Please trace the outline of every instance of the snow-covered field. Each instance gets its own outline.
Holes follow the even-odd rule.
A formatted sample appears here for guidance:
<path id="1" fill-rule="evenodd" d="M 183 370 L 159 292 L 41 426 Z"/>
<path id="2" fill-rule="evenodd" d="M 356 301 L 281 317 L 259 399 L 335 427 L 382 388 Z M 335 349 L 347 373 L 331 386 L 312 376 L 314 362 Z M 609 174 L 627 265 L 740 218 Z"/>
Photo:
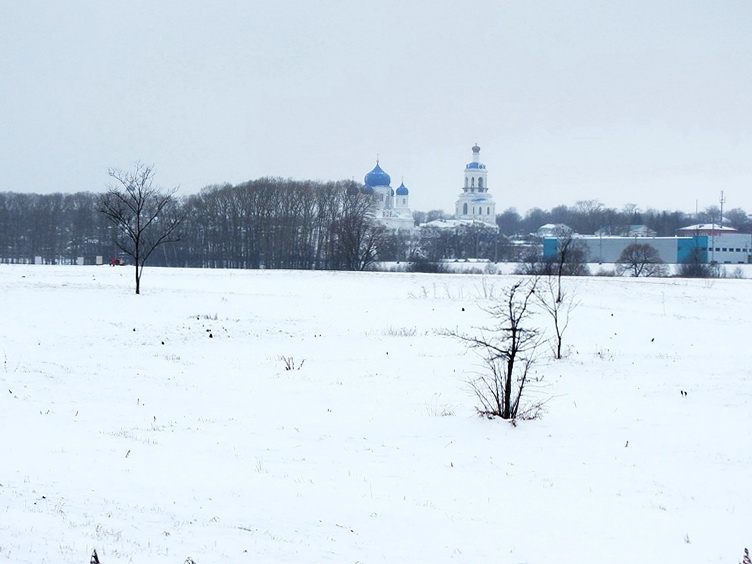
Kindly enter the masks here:
<path id="1" fill-rule="evenodd" d="M 1 265 L 0 270 L 0 562 L 82 564 L 96 548 L 102 564 L 196 562 L 499 563 L 737 563 L 752 538 L 752 281 L 589 278 L 566 281 L 580 299 L 564 341 L 570 352 L 565 360 L 542 359 L 532 399 L 550 398 L 543 418 L 517 424 L 477 417 L 466 382 L 479 369 L 477 356 L 437 330 L 470 330 L 487 322 L 483 296 L 511 285 L 514 277 L 369 273 L 146 269 L 140 297 L 133 294 L 132 268 Z"/>

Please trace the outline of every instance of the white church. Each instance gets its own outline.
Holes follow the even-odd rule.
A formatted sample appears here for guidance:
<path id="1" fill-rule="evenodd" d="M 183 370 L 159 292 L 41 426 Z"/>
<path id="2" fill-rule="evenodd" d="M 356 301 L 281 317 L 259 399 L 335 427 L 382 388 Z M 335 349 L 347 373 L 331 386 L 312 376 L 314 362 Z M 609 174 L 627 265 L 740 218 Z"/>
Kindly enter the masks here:
<path id="1" fill-rule="evenodd" d="M 365 194 L 374 195 L 376 202 L 375 217 L 388 228 L 395 230 L 414 230 L 414 224 L 413 214 L 409 206 L 409 190 L 402 182 L 396 191 L 390 186 L 392 178 L 380 167 L 378 159 L 375 168 L 365 175 L 364 182 L 361 192 Z"/>
<path id="2" fill-rule="evenodd" d="M 438 220 L 424 224 L 440 228 L 452 228 L 462 225 L 479 223 L 489 228 L 497 229 L 496 220 L 495 202 L 488 189 L 487 172 L 486 166 L 479 161 L 480 148 L 477 144 L 472 147 L 472 161 L 465 166 L 464 175 L 464 186 L 455 204 L 455 220 Z M 375 217 L 390 229 L 399 230 L 415 230 L 412 212 L 409 206 L 409 190 L 402 182 L 396 191 L 391 187 L 391 177 L 380 167 L 378 159 L 375 168 L 365 175 L 361 192 L 365 194 L 374 194 L 376 201 Z"/>

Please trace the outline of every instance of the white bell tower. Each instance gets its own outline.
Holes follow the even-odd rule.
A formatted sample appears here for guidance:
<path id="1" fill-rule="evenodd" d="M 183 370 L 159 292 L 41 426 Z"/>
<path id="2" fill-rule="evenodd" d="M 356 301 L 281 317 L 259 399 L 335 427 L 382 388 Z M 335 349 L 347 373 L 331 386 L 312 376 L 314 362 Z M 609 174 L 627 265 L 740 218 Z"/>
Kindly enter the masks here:
<path id="1" fill-rule="evenodd" d="M 496 226 L 495 213 L 495 203 L 492 195 L 488 192 L 487 171 L 486 166 L 479 161 L 480 148 L 476 143 L 472 148 L 472 161 L 466 165 L 464 173 L 464 187 L 456 203 L 456 219 L 478 220 Z"/>

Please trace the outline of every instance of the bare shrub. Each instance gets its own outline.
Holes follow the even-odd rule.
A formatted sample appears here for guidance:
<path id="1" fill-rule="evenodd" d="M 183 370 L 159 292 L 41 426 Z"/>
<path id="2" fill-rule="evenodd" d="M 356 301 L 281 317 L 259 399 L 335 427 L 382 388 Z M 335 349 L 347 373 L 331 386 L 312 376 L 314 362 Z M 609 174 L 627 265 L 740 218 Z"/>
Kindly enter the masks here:
<path id="1" fill-rule="evenodd" d="M 736 267 L 731 273 L 728 278 L 737 279 L 744 279 L 745 277 L 744 272 L 741 267 Z"/>
<path id="2" fill-rule="evenodd" d="M 390 326 L 387 330 L 383 331 L 383 335 L 387 336 L 406 337 L 411 337 L 417 335 L 417 329 L 415 326 L 411 327 L 403 327 L 397 328 Z"/>
<path id="3" fill-rule="evenodd" d="M 451 271 L 446 264 L 440 261 L 432 261 L 421 255 L 413 256 L 405 269 L 407 272 L 416 273 L 448 273 Z"/>
<path id="4" fill-rule="evenodd" d="M 469 384 L 479 403 L 477 409 L 479 414 L 500 417 L 507 420 L 515 420 L 521 413 L 520 408 L 525 388 L 531 376 L 531 368 L 535 364 L 541 332 L 530 323 L 532 301 L 534 299 L 538 278 L 525 281 L 520 281 L 511 286 L 501 297 L 493 300 L 492 305 L 484 309 L 496 322 L 493 326 L 480 329 L 480 334 L 467 334 L 449 330 L 446 334 L 462 341 L 469 347 L 477 351 L 483 362 L 483 370 Z"/>
<path id="5" fill-rule="evenodd" d="M 677 277 L 694 278 L 719 278 L 720 270 L 716 264 L 707 264 L 705 254 L 698 248 L 694 248 L 687 259 L 679 265 L 677 272 Z"/>
<path id="6" fill-rule="evenodd" d="M 432 398 L 431 403 L 426 405 L 426 409 L 429 415 L 443 417 L 450 417 L 455 415 L 455 410 L 453 406 L 444 403 L 440 403 L 441 394 L 436 393 Z"/>
<path id="7" fill-rule="evenodd" d="M 287 357 L 282 355 L 281 359 L 284 363 L 286 371 L 299 370 L 301 369 L 305 361 L 304 358 L 297 366 L 292 356 Z"/>

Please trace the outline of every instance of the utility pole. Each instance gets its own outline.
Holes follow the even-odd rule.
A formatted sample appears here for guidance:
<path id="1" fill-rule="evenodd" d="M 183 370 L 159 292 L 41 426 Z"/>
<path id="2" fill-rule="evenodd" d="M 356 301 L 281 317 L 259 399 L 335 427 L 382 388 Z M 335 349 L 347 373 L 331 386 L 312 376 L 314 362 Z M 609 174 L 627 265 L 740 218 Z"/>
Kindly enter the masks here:
<path id="1" fill-rule="evenodd" d="M 719 199 L 720 205 L 720 219 L 719 224 L 720 222 L 719 231 L 718 233 L 720 238 L 723 234 L 722 230 L 723 228 L 723 205 L 725 202 L 724 192 L 722 191 L 721 190 Z"/>

